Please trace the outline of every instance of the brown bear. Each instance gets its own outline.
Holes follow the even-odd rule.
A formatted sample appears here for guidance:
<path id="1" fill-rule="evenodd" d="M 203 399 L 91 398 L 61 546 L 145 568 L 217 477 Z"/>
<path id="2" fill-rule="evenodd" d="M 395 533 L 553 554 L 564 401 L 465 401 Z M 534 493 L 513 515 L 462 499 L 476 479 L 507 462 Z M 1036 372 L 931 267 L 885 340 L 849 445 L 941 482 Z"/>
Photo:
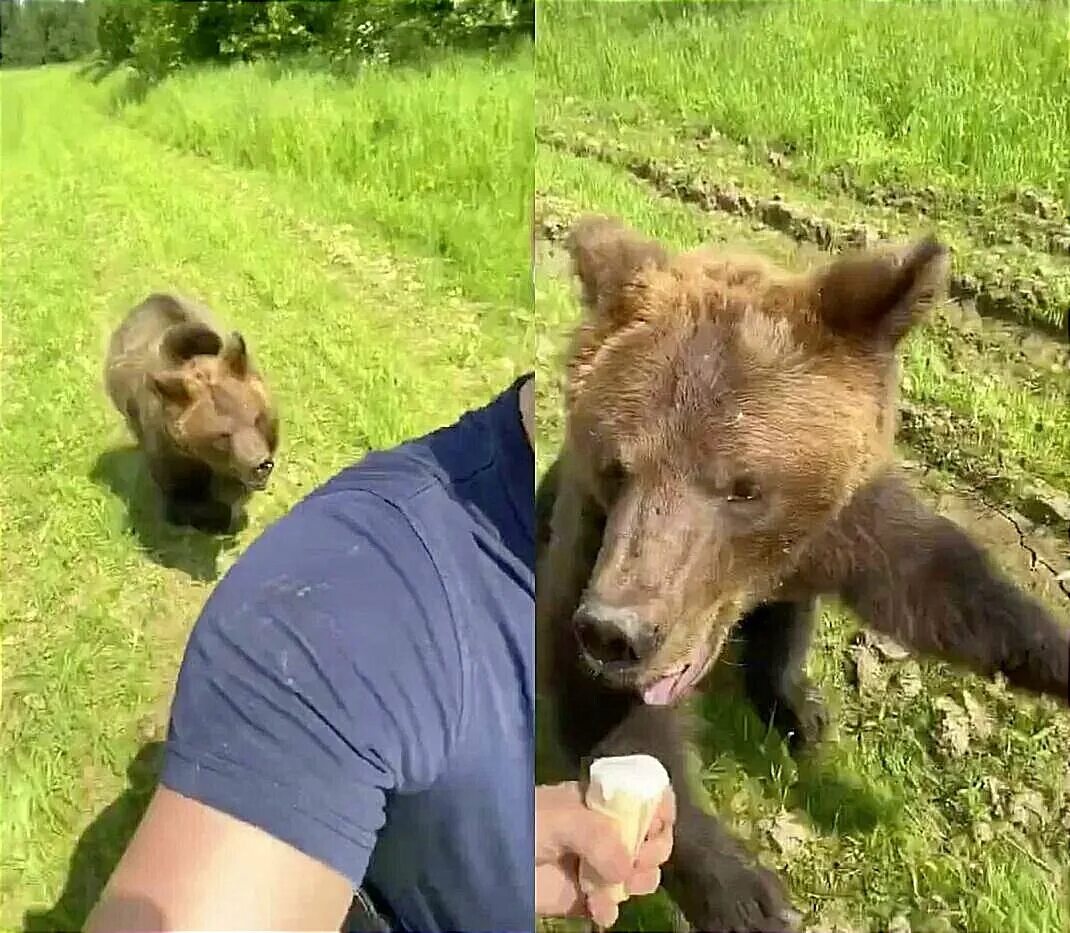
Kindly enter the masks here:
<path id="1" fill-rule="evenodd" d="M 1069 701 L 1070 630 L 1000 574 L 962 529 L 926 508 L 896 473 L 893 461 L 899 343 L 925 309 L 942 297 L 948 272 L 947 252 L 935 240 L 842 256 L 813 273 L 791 274 L 756 258 L 701 249 L 675 255 L 610 218 L 586 217 L 573 226 L 568 243 L 586 311 L 572 341 L 565 378 L 566 433 L 562 450 L 540 487 L 537 499 L 539 676 L 556 709 L 556 730 L 575 767 L 590 755 L 649 753 L 664 761 L 678 792 L 677 842 L 662 881 L 695 930 L 790 930 L 791 912 L 778 878 L 757 866 L 686 790 L 682 726 L 673 707 L 701 682 L 734 627 L 742 645 L 745 689 L 760 713 L 800 745 L 819 736 L 824 714 L 802 672 L 818 595 L 836 594 L 868 625 L 920 650 L 988 675 L 1000 670 L 1013 686 Z"/>
<path id="2" fill-rule="evenodd" d="M 106 393 L 125 419 L 145 454 L 150 473 L 164 496 L 166 519 L 173 524 L 191 526 L 211 534 L 233 531 L 242 519 L 242 508 L 251 491 L 264 489 L 273 469 L 279 429 L 278 418 L 263 379 L 252 364 L 243 336 L 237 331 L 224 338 L 206 309 L 170 294 L 152 294 L 130 311 L 110 339 L 105 369 Z"/>

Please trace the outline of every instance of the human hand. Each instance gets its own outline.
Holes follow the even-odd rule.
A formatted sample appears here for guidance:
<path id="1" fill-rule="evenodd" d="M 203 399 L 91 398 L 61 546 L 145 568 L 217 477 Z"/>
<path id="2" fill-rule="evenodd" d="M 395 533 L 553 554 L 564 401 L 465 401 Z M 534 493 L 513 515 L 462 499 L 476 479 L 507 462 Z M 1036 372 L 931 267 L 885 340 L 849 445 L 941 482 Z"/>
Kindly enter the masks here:
<path id="1" fill-rule="evenodd" d="M 628 896 L 652 893 L 660 885 L 660 867 L 671 855 L 675 817 L 675 798 L 669 788 L 634 859 L 629 854 L 612 819 L 586 807 L 581 786 L 576 782 L 559 783 L 535 788 L 536 806 L 535 896 L 536 912 L 539 916 L 590 917 L 602 928 L 611 926 L 617 919 L 618 907 L 608 892 L 609 885 L 623 884 Z M 605 886 L 584 895 L 579 886 L 580 861 L 586 862 L 604 882 Z"/>

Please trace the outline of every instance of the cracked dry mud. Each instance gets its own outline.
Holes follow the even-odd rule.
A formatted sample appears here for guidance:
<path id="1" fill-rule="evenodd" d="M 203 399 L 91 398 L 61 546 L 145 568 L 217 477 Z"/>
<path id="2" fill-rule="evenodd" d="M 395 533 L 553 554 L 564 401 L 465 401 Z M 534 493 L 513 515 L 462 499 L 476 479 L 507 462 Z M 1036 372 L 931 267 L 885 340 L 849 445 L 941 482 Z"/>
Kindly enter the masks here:
<path id="1" fill-rule="evenodd" d="M 954 487 L 945 480 L 934 479 L 922 466 L 908 462 L 904 464 L 919 491 L 936 511 L 958 524 L 1020 584 L 1053 610 L 1059 617 L 1070 621 L 1070 539 L 1057 537 L 1053 532 L 1010 507 L 990 504 L 962 489 Z"/>

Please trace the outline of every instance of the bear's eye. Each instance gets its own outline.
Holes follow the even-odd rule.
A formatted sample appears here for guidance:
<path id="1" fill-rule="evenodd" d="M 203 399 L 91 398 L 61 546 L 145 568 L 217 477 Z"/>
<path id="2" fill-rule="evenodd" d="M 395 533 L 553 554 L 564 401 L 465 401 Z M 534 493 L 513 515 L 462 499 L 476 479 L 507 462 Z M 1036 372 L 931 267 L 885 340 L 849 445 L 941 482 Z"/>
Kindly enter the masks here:
<path id="1" fill-rule="evenodd" d="M 738 477 L 731 483 L 727 497 L 727 501 L 732 502 L 754 502 L 761 499 L 761 491 L 756 481 L 749 477 Z"/>

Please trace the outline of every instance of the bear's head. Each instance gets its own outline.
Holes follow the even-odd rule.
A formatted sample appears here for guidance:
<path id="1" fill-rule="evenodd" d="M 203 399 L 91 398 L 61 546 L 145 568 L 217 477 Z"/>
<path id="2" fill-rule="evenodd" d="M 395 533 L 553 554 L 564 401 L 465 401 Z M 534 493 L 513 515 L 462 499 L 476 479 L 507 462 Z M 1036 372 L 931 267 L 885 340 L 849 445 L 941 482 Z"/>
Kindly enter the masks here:
<path id="1" fill-rule="evenodd" d="M 147 376 L 149 387 L 159 398 L 164 427 L 175 445 L 186 455 L 210 467 L 215 473 L 238 480 L 251 490 L 264 490 L 273 469 L 278 440 L 278 418 L 263 380 L 252 365 L 243 336 L 235 331 L 224 340 L 211 328 L 199 323 L 185 323 L 171 326 L 161 339 L 160 356 L 165 366 Z"/>
<path id="2" fill-rule="evenodd" d="M 650 704 L 672 702 L 698 681 L 716 658 L 733 623 L 758 603 L 775 596 L 797 562 L 858 489 L 889 463 L 895 423 L 896 347 L 923 310 L 941 297 L 947 275 L 947 251 L 931 238 L 903 247 L 846 255 L 811 273 L 787 273 L 754 256 L 721 254 L 705 249 L 676 255 L 609 218 L 587 216 L 573 226 L 568 244 L 586 312 L 573 338 L 565 380 L 569 472 L 606 517 L 600 551 L 573 622 L 583 655 L 597 673 L 620 686 L 638 690 Z"/>

